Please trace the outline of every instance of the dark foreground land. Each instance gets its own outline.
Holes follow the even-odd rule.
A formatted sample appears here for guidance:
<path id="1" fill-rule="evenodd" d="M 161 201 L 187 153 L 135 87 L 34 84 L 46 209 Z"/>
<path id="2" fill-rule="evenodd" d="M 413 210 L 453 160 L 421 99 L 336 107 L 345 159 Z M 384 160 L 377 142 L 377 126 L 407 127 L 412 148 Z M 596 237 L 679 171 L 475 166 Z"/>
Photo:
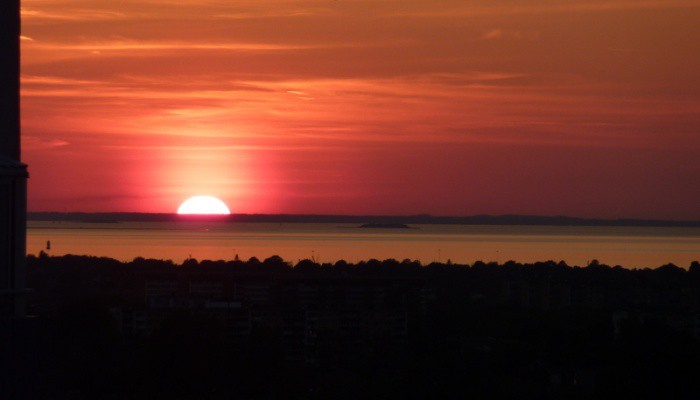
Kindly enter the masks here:
<path id="1" fill-rule="evenodd" d="M 700 360 L 700 264 L 695 263 L 687 270 L 669 264 L 653 270 L 627 270 L 593 263 L 583 269 L 552 262 L 523 265 L 519 263 L 458 265 L 372 260 L 354 265 L 342 262 L 320 265 L 306 259 L 292 267 L 276 256 L 266 260 L 217 262 L 189 260 L 180 266 L 164 261 L 137 259 L 129 264 L 103 258 L 70 256 L 50 257 L 43 255 L 28 258 L 31 321 L 30 334 L 31 385 L 26 393 L 38 399 L 440 399 L 531 398 L 535 399 L 648 398 L 695 398 L 700 389 L 698 375 Z"/>

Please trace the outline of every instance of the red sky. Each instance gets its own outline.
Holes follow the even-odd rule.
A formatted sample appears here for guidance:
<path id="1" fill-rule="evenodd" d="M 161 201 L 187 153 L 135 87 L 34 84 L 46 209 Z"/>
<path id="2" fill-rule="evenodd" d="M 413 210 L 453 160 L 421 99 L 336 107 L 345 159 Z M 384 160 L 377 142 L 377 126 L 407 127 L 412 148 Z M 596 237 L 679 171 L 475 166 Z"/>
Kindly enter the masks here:
<path id="1" fill-rule="evenodd" d="M 431 214 L 438 215 L 518 214 L 689 219 L 700 218 L 700 1 L 676 0 L 599 1 L 385 0 L 23 0 L 23 158 L 30 165 L 29 211 L 115 211 L 174 212 L 187 197 L 201 194 L 218 196 L 236 213 Z"/>

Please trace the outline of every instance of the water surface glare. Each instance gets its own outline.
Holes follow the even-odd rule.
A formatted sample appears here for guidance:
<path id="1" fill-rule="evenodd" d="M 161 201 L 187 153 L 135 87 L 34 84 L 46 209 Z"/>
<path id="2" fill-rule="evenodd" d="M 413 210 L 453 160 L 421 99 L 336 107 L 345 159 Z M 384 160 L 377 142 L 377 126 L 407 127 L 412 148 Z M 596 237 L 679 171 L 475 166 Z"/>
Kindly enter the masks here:
<path id="1" fill-rule="evenodd" d="M 352 262 L 374 258 L 382 260 L 387 258 L 419 260 L 424 263 L 450 260 L 456 263 L 472 263 L 477 260 L 504 262 L 510 260 L 525 262 L 563 260 L 570 265 L 585 265 L 593 258 L 610 265 L 621 265 L 629 268 L 656 267 L 670 262 L 685 268 L 694 260 L 700 260 L 700 228 L 630 227 L 593 227 L 466 225 L 413 225 L 414 229 L 371 229 L 352 224 L 253 223 L 201 222 L 137 222 L 95 223 L 30 221 L 28 225 L 28 253 L 35 254 L 46 249 L 47 241 L 52 241 L 48 253 L 54 255 L 72 254 L 104 256 L 127 261 L 139 256 L 147 258 L 170 259 L 178 263 L 191 256 L 197 259 L 230 260 L 237 254 L 244 260 L 254 256 L 262 260 L 274 254 L 293 262 L 306 258 L 324 262 L 333 262 L 342 259 Z"/>

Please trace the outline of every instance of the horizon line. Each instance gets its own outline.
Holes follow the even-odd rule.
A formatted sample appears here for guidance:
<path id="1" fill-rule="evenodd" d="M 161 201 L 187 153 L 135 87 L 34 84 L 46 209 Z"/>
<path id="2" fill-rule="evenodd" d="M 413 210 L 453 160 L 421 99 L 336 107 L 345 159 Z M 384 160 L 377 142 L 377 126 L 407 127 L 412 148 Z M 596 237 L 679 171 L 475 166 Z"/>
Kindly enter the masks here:
<path id="1" fill-rule="evenodd" d="M 190 215 L 183 215 L 172 212 L 164 213 L 121 211 L 97 212 L 69 211 L 29 211 L 27 216 L 29 221 L 41 216 L 51 216 L 55 218 L 75 216 L 147 217 L 173 217 L 181 219 L 214 219 L 253 218 L 306 218 L 331 219 L 335 218 L 350 220 L 371 218 L 375 219 L 392 220 L 402 219 L 417 220 L 431 220 L 438 223 L 459 223 L 459 219 L 467 223 L 469 219 L 483 219 L 502 222 L 511 224 L 529 222 L 533 223 L 556 222 L 561 226 L 564 222 L 584 224 L 594 224 L 598 225 L 606 223 L 660 224 L 676 226 L 680 225 L 687 226 L 700 226 L 700 220 L 686 219 L 669 219 L 625 217 L 611 218 L 589 217 L 581 217 L 562 215 L 501 214 L 446 215 L 435 215 L 426 213 L 412 214 L 325 214 L 303 213 L 234 213 L 223 215 L 210 214 Z"/>

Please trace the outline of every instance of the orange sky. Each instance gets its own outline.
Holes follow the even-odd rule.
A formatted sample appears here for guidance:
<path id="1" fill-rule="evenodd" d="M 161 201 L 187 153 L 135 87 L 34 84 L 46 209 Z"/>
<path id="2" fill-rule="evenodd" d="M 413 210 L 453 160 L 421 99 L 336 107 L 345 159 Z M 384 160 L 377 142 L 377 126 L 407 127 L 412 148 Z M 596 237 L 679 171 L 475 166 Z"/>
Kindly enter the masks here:
<path id="1" fill-rule="evenodd" d="M 236 0 L 23 0 L 23 158 L 30 165 L 29 211 L 118 211 L 173 212 L 186 197 L 201 194 L 220 196 L 235 213 L 432 214 L 439 215 L 514 214 L 700 219 L 700 0 L 577 1 L 555 0 L 504 1 L 482 0 Z"/>

